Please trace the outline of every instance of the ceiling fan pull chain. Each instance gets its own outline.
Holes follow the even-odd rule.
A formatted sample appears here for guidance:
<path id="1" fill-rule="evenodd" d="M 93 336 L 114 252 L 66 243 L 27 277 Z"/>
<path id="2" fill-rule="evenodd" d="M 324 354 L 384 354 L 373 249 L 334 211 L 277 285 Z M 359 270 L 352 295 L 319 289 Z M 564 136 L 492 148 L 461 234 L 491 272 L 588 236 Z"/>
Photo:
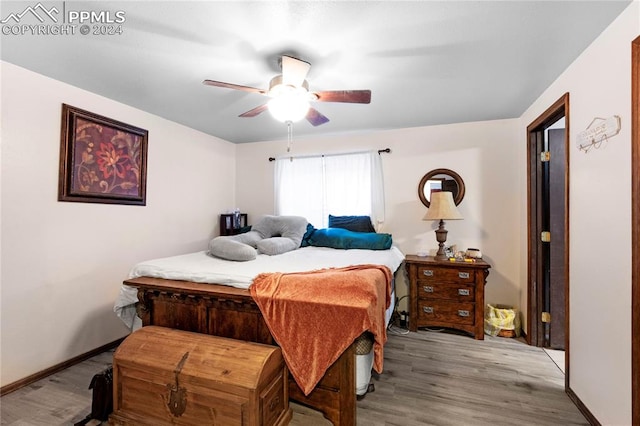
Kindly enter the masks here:
<path id="1" fill-rule="evenodd" d="M 293 136 L 293 123 L 292 121 L 288 121 L 286 122 L 287 126 L 287 152 L 289 153 L 291 149 L 291 147 Z M 292 161 L 292 158 L 289 159 Z"/>

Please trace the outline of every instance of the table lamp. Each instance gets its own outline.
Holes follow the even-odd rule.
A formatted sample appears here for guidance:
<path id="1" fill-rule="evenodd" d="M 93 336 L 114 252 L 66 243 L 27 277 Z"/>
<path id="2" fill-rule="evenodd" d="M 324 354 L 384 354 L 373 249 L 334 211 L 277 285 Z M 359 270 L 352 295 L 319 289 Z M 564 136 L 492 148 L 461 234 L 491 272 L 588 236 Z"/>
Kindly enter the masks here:
<path id="1" fill-rule="evenodd" d="M 448 191 L 439 191 L 430 193 L 430 205 L 427 212 L 423 218 L 423 220 L 439 220 L 439 227 L 435 232 L 439 247 L 439 248 L 434 260 L 445 260 L 447 257 L 444 250 L 444 244 L 446 241 L 448 231 L 444 227 L 445 223 L 444 220 L 456 220 L 463 219 L 454 202 L 452 193 Z"/>

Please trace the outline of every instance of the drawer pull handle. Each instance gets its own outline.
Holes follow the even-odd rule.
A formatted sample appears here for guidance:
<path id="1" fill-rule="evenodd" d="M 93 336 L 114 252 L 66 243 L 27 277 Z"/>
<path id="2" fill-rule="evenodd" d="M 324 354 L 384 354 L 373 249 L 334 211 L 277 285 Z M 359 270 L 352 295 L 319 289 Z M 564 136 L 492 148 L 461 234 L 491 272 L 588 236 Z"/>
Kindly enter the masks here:
<path id="1" fill-rule="evenodd" d="M 466 279 L 468 279 L 470 276 L 469 272 L 459 272 L 459 278 Z"/>
<path id="2" fill-rule="evenodd" d="M 467 310 L 458 310 L 458 315 L 461 317 L 469 317 L 470 315 L 469 311 Z"/>
<path id="3" fill-rule="evenodd" d="M 428 306 L 430 307 L 425 306 L 424 308 L 423 306 L 423 310 L 425 313 L 432 314 L 433 312 L 433 307 Z"/>
<path id="4" fill-rule="evenodd" d="M 424 270 L 423 273 L 426 276 L 432 277 L 434 275 L 433 270 Z"/>
<path id="5" fill-rule="evenodd" d="M 429 293 L 433 293 L 434 289 L 433 291 L 433 286 L 423 286 L 423 288 L 424 292 Z"/>
<path id="6" fill-rule="evenodd" d="M 274 411 L 274 410 L 280 403 L 280 398 L 278 394 L 270 403 L 269 406 L 269 411 Z"/>
<path id="7" fill-rule="evenodd" d="M 471 295 L 470 294 L 470 291 L 467 289 L 458 289 L 458 295 L 467 296 Z"/>

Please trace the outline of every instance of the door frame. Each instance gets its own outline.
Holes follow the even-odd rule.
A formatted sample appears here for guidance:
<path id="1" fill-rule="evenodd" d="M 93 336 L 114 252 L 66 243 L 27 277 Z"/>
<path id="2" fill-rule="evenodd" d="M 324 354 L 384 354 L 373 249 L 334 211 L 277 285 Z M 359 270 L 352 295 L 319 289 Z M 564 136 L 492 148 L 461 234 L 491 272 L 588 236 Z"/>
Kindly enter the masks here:
<path id="1" fill-rule="evenodd" d="M 569 103 L 569 93 L 565 93 L 542 114 L 527 127 L 527 229 L 528 258 L 527 273 L 527 344 L 535 346 L 541 346 L 544 340 L 543 335 L 544 328 L 541 321 L 543 286 L 538 284 L 542 275 L 542 262 L 537 260 L 541 258 L 540 239 L 537 230 L 537 224 L 540 219 L 541 207 L 537 198 L 538 184 L 541 173 L 541 165 L 537 148 L 544 130 L 561 118 L 565 117 L 565 177 L 564 200 L 565 211 L 564 224 L 564 237 L 566 244 L 564 256 L 565 329 L 565 390 L 569 385 L 569 352 L 570 348 L 569 329 L 570 312 L 569 307 L 569 165 L 570 151 L 569 147 L 570 131 Z"/>
<path id="2" fill-rule="evenodd" d="M 632 259 L 637 259 L 640 254 L 640 106 L 640 35 L 632 43 L 632 74 L 631 119 L 632 183 Z M 640 426 L 640 262 L 632 262 L 632 325 L 631 329 L 632 347 L 632 424 Z"/>

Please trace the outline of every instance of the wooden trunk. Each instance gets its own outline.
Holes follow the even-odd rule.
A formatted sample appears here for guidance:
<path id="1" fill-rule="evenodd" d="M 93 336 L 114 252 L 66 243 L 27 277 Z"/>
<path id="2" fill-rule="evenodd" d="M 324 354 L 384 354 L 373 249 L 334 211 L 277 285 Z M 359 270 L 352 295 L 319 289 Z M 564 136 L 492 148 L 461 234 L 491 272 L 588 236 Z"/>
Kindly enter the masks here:
<path id="1" fill-rule="evenodd" d="M 147 277 L 140 277 L 124 281 L 124 284 L 138 288 L 138 297 L 137 312 L 144 326 L 154 325 L 260 343 L 276 345 L 257 305 L 247 290 L 220 285 L 198 283 Z M 312 392 L 305 396 L 291 375 L 289 375 L 289 394 L 291 399 L 320 411 L 336 426 L 356 426 L 356 402 L 355 351 L 352 344 L 327 371 L 322 379 Z"/>
<path id="2" fill-rule="evenodd" d="M 149 326 L 136 331 L 126 338 L 114 354 L 114 410 L 108 421 L 113 425 L 240 425 L 288 425 L 292 415 L 288 400 L 287 370 L 281 351 L 278 347 L 188 332 L 161 327 Z"/>

